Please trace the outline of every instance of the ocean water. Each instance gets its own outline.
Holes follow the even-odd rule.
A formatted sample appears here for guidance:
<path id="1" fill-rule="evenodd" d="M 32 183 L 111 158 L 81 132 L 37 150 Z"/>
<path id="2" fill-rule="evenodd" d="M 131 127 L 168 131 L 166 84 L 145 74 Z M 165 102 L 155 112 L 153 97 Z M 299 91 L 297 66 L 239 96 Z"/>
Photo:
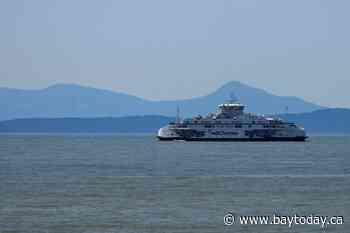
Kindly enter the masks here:
<path id="1" fill-rule="evenodd" d="M 350 232 L 350 137 L 341 136 L 325 137 L 311 137 L 306 143 L 298 142 L 160 142 L 150 136 L 142 135 L 0 135 L 0 233 L 21 232 L 50 233 L 107 233 L 120 232 L 133 233 L 154 232 L 158 233 L 175 232 L 252 232 L 256 233 L 269 232 Z M 308 216 L 312 214 L 322 216 L 342 216 L 344 225 L 328 225 L 324 228 L 318 225 L 244 225 L 236 223 L 230 226 L 224 225 L 224 216 L 228 213 L 232 213 L 236 216 L 272 216 L 276 214 L 280 216 Z"/>

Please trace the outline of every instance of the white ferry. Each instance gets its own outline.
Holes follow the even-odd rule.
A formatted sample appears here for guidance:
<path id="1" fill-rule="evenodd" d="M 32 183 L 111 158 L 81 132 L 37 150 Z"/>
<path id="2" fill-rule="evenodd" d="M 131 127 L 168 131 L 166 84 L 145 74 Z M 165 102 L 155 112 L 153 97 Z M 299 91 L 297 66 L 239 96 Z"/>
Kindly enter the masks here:
<path id="1" fill-rule="evenodd" d="M 205 117 L 199 116 L 181 121 L 178 113 L 176 121 L 169 124 L 159 129 L 157 137 L 160 140 L 175 140 L 198 141 L 303 141 L 307 138 L 305 129 L 293 123 L 287 122 L 277 118 L 267 117 L 250 113 L 245 113 L 244 110 L 245 106 L 234 100 L 227 103 L 218 105 L 218 110 L 214 113 L 210 113 Z"/>

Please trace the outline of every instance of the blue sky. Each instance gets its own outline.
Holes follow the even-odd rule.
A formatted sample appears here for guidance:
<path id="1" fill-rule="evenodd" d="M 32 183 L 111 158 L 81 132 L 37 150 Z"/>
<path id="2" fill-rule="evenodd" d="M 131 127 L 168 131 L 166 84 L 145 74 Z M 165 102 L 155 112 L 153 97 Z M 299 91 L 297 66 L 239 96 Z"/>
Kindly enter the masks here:
<path id="1" fill-rule="evenodd" d="M 228 81 L 237 80 L 252 86 L 263 88 L 275 94 L 298 96 L 322 105 L 350 107 L 350 63 L 350 33 L 348 29 L 350 20 L 350 1 L 302 0 L 285 1 L 281 0 L 248 0 L 226 1 L 184 0 L 170 1 L 166 0 L 128 1 L 107 0 L 101 1 L 66 0 L 56 1 L 38 0 L 32 1 L 13 0 L 0 2 L 0 86 L 23 88 L 42 88 L 55 83 L 75 83 L 124 92 L 150 99 L 181 99 L 210 93 Z"/>

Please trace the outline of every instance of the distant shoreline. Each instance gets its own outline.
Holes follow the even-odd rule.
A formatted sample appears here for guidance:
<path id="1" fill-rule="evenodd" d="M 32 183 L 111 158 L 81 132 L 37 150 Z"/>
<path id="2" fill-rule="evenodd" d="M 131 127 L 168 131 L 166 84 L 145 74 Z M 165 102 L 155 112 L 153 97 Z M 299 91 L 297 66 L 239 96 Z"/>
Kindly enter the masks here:
<path id="1" fill-rule="evenodd" d="M 119 132 L 112 133 L 94 132 L 90 133 L 88 132 L 84 133 L 74 132 L 0 132 L 0 135 L 27 135 L 29 136 L 34 135 L 38 135 L 38 136 L 42 135 L 46 135 L 50 136 L 50 135 L 54 136 L 58 136 L 62 135 L 63 136 L 70 135 L 74 136 L 75 135 L 80 136 L 78 135 L 85 136 L 83 135 L 90 136 L 88 135 L 101 136 L 152 136 L 156 134 L 156 132 L 145 132 L 147 133 L 142 132 L 136 133 L 138 132 L 130 133 L 117 133 Z"/>

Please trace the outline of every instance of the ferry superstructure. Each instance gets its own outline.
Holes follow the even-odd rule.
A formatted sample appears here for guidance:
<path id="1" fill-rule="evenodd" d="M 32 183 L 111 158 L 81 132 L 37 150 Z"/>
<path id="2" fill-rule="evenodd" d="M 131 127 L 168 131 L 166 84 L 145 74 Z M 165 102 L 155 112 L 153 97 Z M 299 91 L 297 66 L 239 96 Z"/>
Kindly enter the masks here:
<path id="1" fill-rule="evenodd" d="M 218 105 L 217 111 L 214 113 L 209 113 L 206 117 L 199 116 L 181 121 L 177 118 L 176 122 L 173 122 L 159 129 L 157 137 L 160 140 L 175 140 L 198 141 L 304 141 L 307 137 L 304 128 L 295 124 L 295 123 L 286 122 L 278 118 L 268 117 L 250 113 L 245 113 L 244 110 L 245 106 L 236 101 L 231 101 L 229 102 Z"/>

